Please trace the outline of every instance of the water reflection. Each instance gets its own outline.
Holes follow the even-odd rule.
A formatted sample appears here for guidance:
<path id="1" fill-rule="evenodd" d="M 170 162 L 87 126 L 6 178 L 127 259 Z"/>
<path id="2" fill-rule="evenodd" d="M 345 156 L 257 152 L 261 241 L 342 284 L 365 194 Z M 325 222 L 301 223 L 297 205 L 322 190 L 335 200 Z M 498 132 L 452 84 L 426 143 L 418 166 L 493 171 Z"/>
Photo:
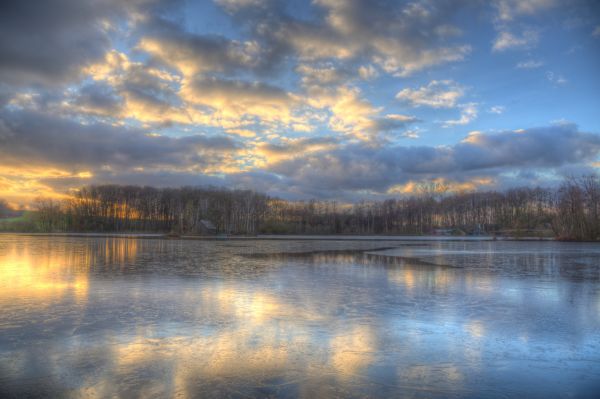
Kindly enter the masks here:
<path id="1" fill-rule="evenodd" d="M 88 289 L 88 274 L 89 260 L 84 256 L 65 251 L 65 247 L 57 248 L 46 243 L 38 252 L 28 245 L 13 245 L 3 249 L 0 258 L 0 305 L 9 306 L 14 300 L 25 299 L 35 301 L 35 305 L 42 306 L 49 306 L 54 300 L 59 299 L 68 294 L 72 294 L 78 300 L 85 299 Z"/>
<path id="2" fill-rule="evenodd" d="M 104 240 L 93 240 L 76 243 L 69 241 L 41 239 L 31 245 L 31 239 L 15 240 L 10 243 L 2 243 L 0 247 L 0 306 L 9 307 L 25 299 L 30 307 L 47 307 L 68 296 L 72 296 L 75 302 L 86 301 L 89 287 L 89 274 L 91 265 L 108 265 L 112 267 L 121 267 L 126 264 L 135 262 L 138 240 L 109 238 Z"/>
<path id="3" fill-rule="evenodd" d="M 539 248 L 452 242 L 403 245 L 377 254 L 357 250 L 381 248 L 399 243 L 327 243 L 273 242 L 235 243 L 97 238 L 58 238 L 1 236 L 0 247 L 0 396 L 101 397 L 194 397 L 219 396 L 242 397 L 512 397 L 593 396 L 600 380 L 600 286 L 596 278 L 595 252 L 584 245 L 558 248 L 553 243 L 541 243 Z"/>

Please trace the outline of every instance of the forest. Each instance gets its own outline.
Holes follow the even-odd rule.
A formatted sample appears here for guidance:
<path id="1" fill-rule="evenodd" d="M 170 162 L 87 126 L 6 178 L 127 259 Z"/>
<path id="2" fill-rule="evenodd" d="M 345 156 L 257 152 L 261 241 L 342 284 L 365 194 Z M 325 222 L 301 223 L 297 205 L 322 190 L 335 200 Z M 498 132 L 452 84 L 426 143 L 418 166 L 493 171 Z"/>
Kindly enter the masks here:
<path id="1" fill-rule="evenodd" d="M 10 209 L 5 201 L 0 201 L 0 230 L 38 232 L 159 232 L 177 235 L 204 235 L 203 223 L 208 220 L 218 234 L 252 235 L 259 234 L 351 234 L 414 235 L 438 234 L 451 235 L 494 235 L 518 237 L 531 236 L 552 236 L 564 240 L 597 240 L 600 236 L 600 179 L 596 176 L 585 176 L 578 178 L 569 178 L 556 188 L 516 188 L 505 191 L 463 192 L 450 192 L 440 183 L 422 184 L 415 195 L 380 201 L 362 201 L 352 204 L 321 200 L 293 201 L 270 197 L 266 194 L 248 190 L 232 190 L 210 187 L 161 188 L 117 185 L 103 185 L 83 187 L 69 199 L 60 201 L 46 198 L 38 198 L 32 206 L 32 210 L 24 213 Z"/>

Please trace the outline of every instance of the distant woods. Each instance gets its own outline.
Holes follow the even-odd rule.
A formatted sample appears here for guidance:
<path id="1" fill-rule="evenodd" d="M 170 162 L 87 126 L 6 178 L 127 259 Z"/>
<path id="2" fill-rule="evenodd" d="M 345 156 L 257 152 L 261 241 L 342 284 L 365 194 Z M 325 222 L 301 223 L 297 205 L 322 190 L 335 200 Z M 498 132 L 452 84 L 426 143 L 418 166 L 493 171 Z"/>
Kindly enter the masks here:
<path id="1" fill-rule="evenodd" d="M 6 218 L 11 217 L 14 211 L 9 207 L 8 203 L 4 200 L 0 199 L 0 218 Z"/>
<path id="2" fill-rule="evenodd" d="M 446 188 L 438 184 L 422 185 L 414 196 L 378 201 L 364 201 L 353 204 L 342 204 L 335 201 L 286 201 L 248 190 L 228 190 L 216 188 L 160 188 L 110 185 L 84 187 L 71 198 L 63 201 L 40 199 L 35 202 L 33 211 L 13 224 L 0 221 L 0 229 L 48 232 L 160 232 L 180 234 L 205 234 L 203 227 L 207 220 L 216 227 L 217 233 L 242 234 L 272 233 L 277 234 L 434 234 L 454 235 L 475 234 L 495 234 L 513 236 L 552 236 L 567 240 L 597 240 L 600 236 L 600 180 L 594 176 L 566 180 L 558 189 L 520 188 L 499 192 L 446 193 Z M 5 208 L 11 211 L 5 203 L 0 201 L 0 213 Z"/>
<path id="3" fill-rule="evenodd" d="M 266 195 L 247 190 L 229 190 L 213 188 L 160 188 L 132 186 L 103 185 L 82 188 L 70 199 L 59 202 L 46 199 L 37 200 L 34 204 L 38 228 L 45 231 L 106 232 L 168 232 L 180 234 L 198 234 L 203 232 L 203 221 L 209 221 L 217 227 L 217 232 L 243 234 L 254 234 L 259 231 L 259 225 L 267 210 L 268 199 Z"/>

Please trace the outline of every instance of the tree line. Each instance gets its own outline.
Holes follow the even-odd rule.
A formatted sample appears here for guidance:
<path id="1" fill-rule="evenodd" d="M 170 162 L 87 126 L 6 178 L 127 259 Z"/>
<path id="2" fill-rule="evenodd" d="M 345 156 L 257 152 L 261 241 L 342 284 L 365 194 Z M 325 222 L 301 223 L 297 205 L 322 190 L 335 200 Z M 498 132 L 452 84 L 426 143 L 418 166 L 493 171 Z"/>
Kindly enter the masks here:
<path id="1" fill-rule="evenodd" d="M 106 185 L 84 187 L 67 200 L 59 201 L 41 198 L 35 201 L 31 218 L 19 225 L 19 229 L 35 231 L 106 232 L 161 232 L 177 234 L 204 234 L 205 220 L 214 225 L 217 233 L 251 235 L 260 233 L 283 234 L 461 234 L 495 234 L 515 236 L 551 235 L 566 240 L 597 240 L 600 236 L 600 181 L 596 175 L 570 179 L 556 189 L 523 187 L 505 191 L 465 192 L 450 192 L 443 184 L 433 183 L 421 185 L 415 195 L 381 201 L 363 201 L 352 204 L 318 200 L 302 201 L 287 201 L 250 190 L 232 190 L 210 187 L 159 188 L 134 186 Z"/>

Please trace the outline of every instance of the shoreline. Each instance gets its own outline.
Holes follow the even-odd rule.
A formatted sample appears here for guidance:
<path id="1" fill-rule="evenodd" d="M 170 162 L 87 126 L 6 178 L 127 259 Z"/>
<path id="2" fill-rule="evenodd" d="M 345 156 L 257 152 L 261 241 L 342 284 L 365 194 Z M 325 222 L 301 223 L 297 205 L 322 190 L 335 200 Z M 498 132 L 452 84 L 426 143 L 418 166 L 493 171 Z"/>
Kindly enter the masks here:
<path id="1" fill-rule="evenodd" d="M 444 236 L 426 235 L 422 236 L 406 235 L 315 235 L 273 235 L 265 234 L 253 236 L 186 235 L 176 236 L 168 234 L 158 233 L 103 233 L 99 232 L 83 233 L 38 233 L 16 232 L 0 232 L 0 235 L 52 237 L 109 238 L 148 239 L 187 240 L 212 241 L 254 241 L 278 240 L 289 241 L 297 240 L 312 241 L 555 241 L 564 242 L 553 237 L 512 237 L 508 236 L 504 237 L 492 236 Z M 586 242 L 584 241 L 571 241 L 574 242 Z"/>

